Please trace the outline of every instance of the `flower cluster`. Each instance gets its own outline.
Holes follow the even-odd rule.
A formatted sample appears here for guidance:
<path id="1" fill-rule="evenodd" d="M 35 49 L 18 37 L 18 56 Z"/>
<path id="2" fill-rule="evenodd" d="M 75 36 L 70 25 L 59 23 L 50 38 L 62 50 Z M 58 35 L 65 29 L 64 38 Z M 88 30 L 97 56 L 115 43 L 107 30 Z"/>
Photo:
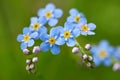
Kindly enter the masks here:
<path id="1" fill-rule="evenodd" d="M 93 46 L 90 51 L 90 52 L 92 55 L 94 59 L 95 65 L 98 66 L 101 64 L 105 65 L 106 66 L 111 66 L 113 63 L 113 70 L 116 71 L 120 70 L 120 46 L 119 46 L 116 48 L 110 45 L 108 41 L 107 40 L 104 40 L 100 41 L 100 42 L 98 46 Z"/>
<path id="2" fill-rule="evenodd" d="M 75 46 L 80 50 L 81 50 L 80 46 L 76 39 L 78 36 L 83 35 L 85 36 L 90 35 L 94 35 L 96 34 L 92 31 L 96 29 L 96 25 L 92 23 L 87 23 L 87 20 L 84 15 L 75 9 L 74 8 L 69 11 L 70 16 L 66 19 L 66 22 L 62 25 L 64 26 L 56 26 L 58 22 L 58 19 L 62 17 L 63 13 L 64 12 L 60 9 L 55 7 L 55 5 L 51 3 L 50 3 L 45 6 L 47 7 L 38 10 L 38 15 L 37 17 L 33 17 L 30 19 L 30 23 L 29 27 L 25 27 L 23 30 L 23 34 L 19 34 L 16 41 L 21 42 L 21 46 L 20 46 L 24 53 L 28 55 L 29 54 L 34 53 L 38 53 L 40 51 L 47 52 L 49 49 L 53 55 L 56 55 L 60 53 L 60 47 L 58 47 L 65 44 L 69 47 L 73 47 Z M 42 41 L 42 43 L 36 44 L 40 46 L 35 47 L 37 46 L 34 47 L 32 53 L 29 49 L 34 46 L 36 41 Z M 31 70 L 30 68 L 31 63 L 33 67 L 33 63 L 32 60 L 26 60 L 31 62 L 30 63 L 30 64 L 26 63 L 28 64 L 26 69 L 29 71 Z M 92 62 L 92 61 L 91 59 L 90 61 L 88 56 L 88 61 Z M 46 28 L 50 27 L 50 31 Z M 84 54 L 87 54 L 85 53 L 81 52 Z M 78 47 L 79 45 L 79 49 Z M 37 59 L 38 61 L 38 58 Z"/>

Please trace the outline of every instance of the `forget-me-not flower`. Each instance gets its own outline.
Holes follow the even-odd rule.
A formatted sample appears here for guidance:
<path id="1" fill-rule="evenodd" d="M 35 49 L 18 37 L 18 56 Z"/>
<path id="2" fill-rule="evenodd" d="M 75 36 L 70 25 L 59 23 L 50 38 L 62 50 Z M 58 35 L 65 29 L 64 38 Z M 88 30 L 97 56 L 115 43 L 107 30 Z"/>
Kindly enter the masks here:
<path id="1" fill-rule="evenodd" d="M 67 18 L 67 22 L 76 23 L 76 24 L 84 22 L 88 22 L 87 21 L 83 14 L 78 12 L 78 10 L 73 8 L 73 10 L 72 8 L 69 12 L 70 16 Z"/>
<path id="2" fill-rule="evenodd" d="M 33 32 L 37 32 L 39 35 L 37 37 L 38 39 L 40 34 L 48 32 L 47 31 L 47 29 L 44 25 L 46 22 L 44 17 L 36 18 L 38 17 L 32 17 L 30 21 L 31 21 L 30 28 L 31 31 Z"/>
<path id="3" fill-rule="evenodd" d="M 68 45 L 66 46 L 72 47 L 76 44 L 75 37 L 79 36 L 80 32 L 79 29 L 76 29 L 74 24 L 67 22 L 64 24 L 64 28 L 61 27 L 58 31 L 59 32 L 60 30 L 60 36 L 57 41 L 56 43 L 59 45 L 63 45 L 65 43 Z"/>
<path id="4" fill-rule="evenodd" d="M 60 53 L 60 49 L 58 45 L 56 43 L 59 36 L 58 28 L 52 28 L 50 31 L 50 35 L 46 34 L 41 34 L 40 37 L 41 40 L 45 42 L 43 42 L 41 43 L 40 48 L 43 52 L 45 52 L 49 50 L 50 48 L 53 55 L 54 54 L 59 54 Z"/>
<path id="5" fill-rule="evenodd" d="M 79 29 L 81 33 L 79 34 L 87 36 L 88 35 L 95 35 L 95 32 L 92 31 L 96 29 L 96 25 L 93 23 L 86 24 L 88 23 L 84 22 L 82 22 L 84 23 L 77 24 L 76 28 L 78 28 Z"/>
<path id="6" fill-rule="evenodd" d="M 34 45 L 34 40 L 36 37 L 37 35 L 38 37 L 38 33 L 36 32 L 31 33 L 30 29 L 26 27 L 23 29 L 23 34 L 19 34 L 17 38 L 17 41 L 20 42 L 21 42 L 21 49 L 23 50 L 27 48 L 28 47 L 30 47 Z"/>
<path id="7" fill-rule="evenodd" d="M 102 62 L 105 66 L 108 66 L 112 64 L 111 59 L 112 54 L 113 56 L 114 48 L 110 46 L 108 42 L 105 40 L 104 40 L 100 42 L 98 46 L 93 46 L 90 52 L 93 56 L 95 64 L 97 65 L 95 66 L 99 66 Z"/>
<path id="8" fill-rule="evenodd" d="M 61 17 L 63 13 L 61 9 L 56 9 L 54 4 L 50 3 L 46 5 L 45 9 L 40 9 L 38 12 L 38 16 L 41 17 L 45 17 L 46 19 L 45 20 L 49 22 L 47 23 L 51 26 L 55 26 L 58 22 L 58 18 L 60 18 Z"/>

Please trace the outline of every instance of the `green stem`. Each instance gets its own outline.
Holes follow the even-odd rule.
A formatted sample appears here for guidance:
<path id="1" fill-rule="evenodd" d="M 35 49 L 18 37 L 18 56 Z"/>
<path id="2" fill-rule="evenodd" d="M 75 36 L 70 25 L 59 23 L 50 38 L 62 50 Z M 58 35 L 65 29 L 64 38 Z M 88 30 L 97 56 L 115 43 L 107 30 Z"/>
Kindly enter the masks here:
<path id="1" fill-rule="evenodd" d="M 80 53 L 85 54 L 84 50 L 83 49 L 76 39 L 74 40 L 76 40 L 76 44 L 79 48 L 80 49 Z"/>

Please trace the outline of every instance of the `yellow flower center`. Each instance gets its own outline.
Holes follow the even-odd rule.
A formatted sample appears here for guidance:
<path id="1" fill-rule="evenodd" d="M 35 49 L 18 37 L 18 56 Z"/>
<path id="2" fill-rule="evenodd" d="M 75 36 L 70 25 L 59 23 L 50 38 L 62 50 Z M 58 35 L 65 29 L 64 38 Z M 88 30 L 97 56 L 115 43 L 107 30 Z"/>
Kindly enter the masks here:
<path id="1" fill-rule="evenodd" d="M 65 37 L 63 38 L 70 38 L 71 33 L 69 31 L 65 31 L 63 36 Z"/>
<path id="2" fill-rule="evenodd" d="M 89 30 L 88 26 L 84 25 L 83 25 L 81 29 L 83 30 L 81 31 L 87 32 Z"/>
<path id="3" fill-rule="evenodd" d="M 48 19 L 52 17 L 52 12 L 48 11 L 47 13 L 46 11 L 45 17 Z"/>
<path id="4" fill-rule="evenodd" d="M 106 51 L 102 50 L 103 51 L 100 51 L 99 55 L 101 58 L 105 58 L 107 55 Z"/>
<path id="5" fill-rule="evenodd" d="M 25 35 L 24 38 L 24 42 L 28 42 L 30 38 L 30 36 L 29 35 Z"/>
<path id="6" fill-rule="evenodd" d="M 34 31 L 35 30 L 38 30 L 40 26 L 40 24 L 39 23 L 35 23 L 33 26 Z"/>
<path id="7" fill-rule="evenodd" d="M 55 44 L 56 41 L 55 38 L 51 37 L 49 40 L 50 45 L 51 44 Z"/>
<path id="8" fill-rule="evenodd" d="M 75 16 L 75 19 L 74 17 L 75 22 L 77 22 L 78 23 L 80 19 L 80 17 L 79 16 Z"/>

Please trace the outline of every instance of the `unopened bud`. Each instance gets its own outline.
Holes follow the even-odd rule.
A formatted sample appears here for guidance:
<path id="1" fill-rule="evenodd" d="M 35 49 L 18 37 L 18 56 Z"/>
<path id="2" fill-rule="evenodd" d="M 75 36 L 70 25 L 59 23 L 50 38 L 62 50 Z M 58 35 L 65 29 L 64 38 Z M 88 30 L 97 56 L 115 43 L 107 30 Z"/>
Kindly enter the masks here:
<path id="1" fill-rule="evenodd" d="M 85 49 L 90 50 L 91 49 L 91 45 L 90 44 L 86 44 L 85 47 Z"/>
<path id="2" fill-rule="evenodd" d="M 32 60 L 32 62 L 36 63 L 37 61 L 38 63 L 38 57 L 34 57 Z"/>
<path id="3" fill-rule="evenodd" d="M 39 53 L 40 51 L 40 47 L 39 46 L 35 46 L 33 49 L 33 53 Z"/>
<path id="4" fill-rule="evenodd" d="M 28 71 L 30 70 L 30 66 L 28 64 L 26 67 L 27 72 Z"/>
<path id="5" fill-rule="evenodd" d="M 23 52 L 25 55 L 28 55 L 30 51 L 28 49 L 24 49 Z"/>
<path id="6" fill-rule="evenodd" d="M 83 56 L 84 61 L 85 60 L 89 57 L 85 54 Z"/>
<path id="7" fill-rule="evenodd" d="M 31 63 L 31 59 L 26 59 L 26 64 L 30 64 Z"/>
<path id="8" fill-rule="evenodd" d="M 29 66 L 32 71 L 35 67 L 35 65 L 34 64 L 30 64 L 30 66 Z"/>
<path id="9" fill-rule="evenodd" d="M 91 62 L 90 64 L 89 62 L 85 65 L 90 68 L 91 66 Z"/>
<path id="10" fill-rule="evenodd" d="M 77 54 L 75 53 L 79 53 L 79 48 L 78 47 L 74 47 L 72 50 L 72 53 Z"/>
<path id="11" fill-rule="evenodd" d="M 88 60 L 91 61 L 93 61 L 93 57 L 92 56 L 88 56 Z"/>
<path id="12" fill-rule="evenodd" d="M 115 71 L 119 71 L 120 69 L 120 64 L 119 63 L 115 63 L 113 67 L 114 72 Z"/>

